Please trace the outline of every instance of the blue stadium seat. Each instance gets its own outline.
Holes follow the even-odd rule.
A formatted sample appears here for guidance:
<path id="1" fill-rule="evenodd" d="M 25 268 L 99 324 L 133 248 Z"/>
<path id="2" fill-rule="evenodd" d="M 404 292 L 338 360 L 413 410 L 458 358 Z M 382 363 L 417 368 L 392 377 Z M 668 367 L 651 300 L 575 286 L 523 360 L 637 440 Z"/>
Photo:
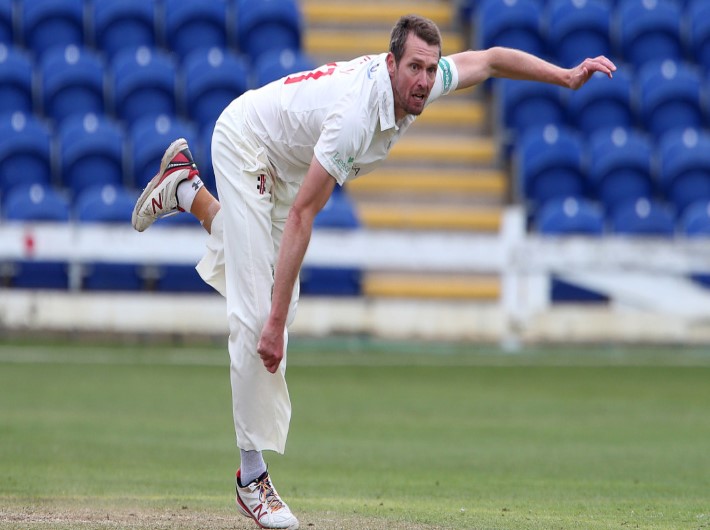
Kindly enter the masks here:
<path id="1" fill-rule="evenodd" d="M 659 181 L 661 189 L 665 196 L 674 206 L 680 214 L 692 203 L 700 199 L 710 199 L 710 133 L 703 130 L 693 129 L 671 131 L 662 137 L 658 145 L 659 167 Z"/>
<path id="2" fill-rule="evenodd" d="M 538 233 L 548 236 L 581 236 L 600 237 L 605 233 L 605 223 L 604 214 L 597 204 L 587 199 L 572 197 L 549 200 L 536 215 L 536 228 Z M 555 303 L 573 302 L 578 303 L 601 303 L 609 301 L 607 296 L 573 283 L 568 282 L 553 274 L 550 283 L 550 299 Z"/>
<path id="3" fill-rule="evenodd" d="M 252 65 L 258 64 L 261 56 L 265 53 L 273 51 L 280 51 L 286 49 L 301 50 L 302 29 L 302 17 L 299 5 L 296 0 L 236 0 L 236 32 L 239 50 L 250 58 Z"/>
<path id="4" fill-rule="evenodd" d="M 314 229 L 325 228 L 348 229 L 357 229 L 361 224 L 357 216 L 354 205 L 349 197 L 346 193 L 333 193 L 321 211 L 316 215 L 313 225 Z"/>
<path id="5" fill-rule="evenodd" d="M 565 197 L 584 197 L 587 193 L 587 184 L 582 165 L 582 143 L 577 133 L 567 128 L 550 125 L 541 128 L 531 129 L 523 136 L 517 145 L 514 154 L 518 189 L 522 191 L 525 200 L 533 203 L 533 208 L 538 208 L 550 199 Z"/>
<path id="6" fill-rule="evenodd" d="M 673 237 L 675 233 L 675 215 L 666 204 L 655 200 L 644 199 L 628 202 L 619 206 L 612 215 L 610 219 L 610 225 L 612 233 L 631 236 L 642 236 Z"/>
<path id="7" fill-rule="evenodd" d="M 51 132 L 45 123 L 40 121 L 33 116 L 17 112 L 11 115 L 0 116 L 0 192 L 4 193 L 17 185 L 42 184 L 49 184 L 52 180 Z"/>
<path id="8" fill-rule="evenodd" d="M 701 199 L 690 204 L 683 213 L 679 220 L 679 231 L 683 234 L 690 237 L 710 237 L 710 200 L 706 199 Z"/>
<path id="9" fill-rule="evenodd" d="M 122 128 L 102 115 L 88 114 L 84 116 L 74 116 L 65 120 L 58 132 L 60 172 L 63 184 L 74 194 L 80 194 L 87 188 L 105 184 L 122 185 L 124 178 L 125 137 Z"/>
<path id="10" fill-rule="evenodd" d="M 145 47 L 141 47 L 135 50 L 127 50 L 119 52 L 111 63 L 111 68 L 113 95 L 113 106 L 116 116 L 120 119 L 126 121 L 129 125 L 146 116 L 169 115 L 174 115 L 177 110 L 176 84 L 177 80 L 177 67 L 172 57 L 165 52 Z"/>
<path id="11" fill-rule="evenodd" d="M 305 265 L 300 272 L 300 290 L 302 296 L 357 296 L 362 294 L 362 270 L 357 267 L 347 266 L 333 266 Z M 339 193 L 333 193 L 322 210 L 318 213 L 314 221 L 314 230 L 357 230 L 361 225 L 352 201 L 345 192 Z"/>
<path id="12" fill-rule="evenodd" d="M 188 117 L 197 123 L 200 129 L 208 125 L 213 127 L 216 120 L 227 105 L 234 99 L 246 91 L 249 87 L 249 67 L 243 58 L 221 48 L 199 49 L 189 55 L 183 63 L 185 106 Z"/>
<path id="13" fill-rule="evenodd" d="M 590 136 L 597 131 L 619 127 L 630 128 L 636 125 L 633 85 L 632 76 L 624 70 L 619 69 L 615 72 L 612 80 L 602 73 L 595 73 L 581 90 L 568 92 L 566 102 L 567 121 L 585 135 Z"/>
<path id="14" fill-rule="evenodd" d="M 478 7 L 474 33 L 476 42 L 472 44 L 475 49 L 483 49 L 495 46 L 502 46 L 520 49 L 539 56 L 545 54 L 546 50 L 545 43 L 541 27 L 543 12 L 539 4 L 532 0 L 489 0 Z"/>
<path id="15" fill-rule="evenodd" d="M 204 282 L 195 269 L 194 265 L 163 265 L 159 267 L 158 277 L 155 282 L 155 289 L 160 292 L 200 293 L 211 293 L 216 294 L 216 292 L 211 286 Z"/>
<path id="16" fill-rule="evenodd" d="M 195 50 L 215 47 L 224 49 L 230 46 L 231 21 L 228 17 L 228 2 L 224 0 L 164 0 L 163 18 L 164 44 L 183 59 L 190 53 Z"/>
<path id="17" fill-rule="evenodd" d="M 539 233 L 547 235 L 602 235 L 604 231 L 604 214 L 598 205 L 590 200 L 577 197 L 560 197 L 546 202 L 539 210 L 535 218 L 536 229 Z"/>
<path id="18" fill-rule="evenodd" d="M 588 57 L 595 57 L 600 55 L 611 56 L 611 42 L 610 38 L 611 22 L 611 8 L 604 0 L 552 0 L 548 5 L 547 32 L 547 47 L 556 58 L 558 64 L 567 67 L 575 66 L 584 59 Z"/>
<path id="19" fill-rule="evenodd" d="M 197 146 L 197 135 L 192 125 L 184 121 L 164 115 L 156 117 L 149 116 L 137 121 L 130 130 L 131 155 L 133 180 L 129 185 L 142 189 L 158 171 L 163 154 L 170 144 L 175 140 L 181 137 L 185 138 L 190 146 Z"/>
<path id="20" fill-rule="evenodd" d="M 565 109 L 562 99 L 562 88 L 546 83 L 538 83 L 530 81 L 519 81 L 512 79 L 500 79 L 495 86 L 498 117 L 498 123 L 503 126 L 503 141 L 507 152 L 517 139 L 523 136 L 527 130 L 549 124 L 561 126 L 565 125 Z"/>
<path id="21" fill-rule="evenodd" d="M 19 186 L 8 192 L 3 202 L 3 210 L 4 218 L 8 221 L 39 223 L 44 222 L 68 222 L 70 215 L 69 203 L 66 198 L 53 188 L 38 184 L 26 186 Z M 40 261 L 29 255 L 27 258 L 15 261 L 12 265 L 13 273 L 10 279 L 10 286 L 20 288 L 67 289 L 69 284 L 68 268 L 67 263 L 53 260 L 44 260 Z"/>
<path id="22" fill-rule="evenodd" d="M 130 226 L 132 210 L 137 198 L 136 194 L 129 192 L 121 186 L 105 185 L 98 185 L 86 189 L 75 199 L 74 210 L 77 220 L 82 223 L 98 223 Z M 86 290 L 134 291 L 143 289 L 144 280 L 141 274 L 141 266 L 135 263 L 124 263 L 100 261 L 84 264 L 82 272 L 82 288 Z"/>
<path id="23" fill-rule="evenodd" d="M 155 2 L 143 0 L 131 0 L 109 1 L 101 0 L 90 3 L 93 10 L 93 39 L 96 47 L 104 53 L 109 61 L 120 51 L 127 50 L 134 50 L 142 46 L 150 48 L 154 48 L 157 44 L 156 37 L 156 6 Z"/>
<path id="24" fill-rule="evenodd" d="M 657 138 L 669 131 L 677 128 L 702 127 L 704 122 L 703 82 L 698 71 L 690 65 L 669 60 L 658 62 L 648 62 L 637 74 L 639 98 L 639 114 L 644 126 L 651 134 Z"/>
<path id="25" fill-rule="evenodd" d="M 698 64 L 706 71 L 710 71 L 710 4 L 705 0 L 693 0 L 686 5 L 687 34 L 687 41 L 686 45 L 692 58 Z"/>
<path id="26" fill-rule="evenodd" d="M 684 48 L 681 35 L 681 9 L 677 4 L 663 0 L 623 0 L 617 7 L 614 34 L 614 38 L 617 44 L 617 49 L 623 60 L 638 68 L 651 61 L 662 59 L 683 60 Z"/>
<path id="27" fill-rule="evenodd" d="M 39 93 L 44 114 L 55 121 L 60 122 L 73 114 L 82 115 L 88 113 L 103 114 L 106 109 L 105 100 L 104 67 L 102 60 L 96 53 L 86 48 L 71 45 L 51 48 L 46 51 L 39 64 L 40 84 Z"/>
<path id="28" fill-rule="evenodd" d="M 86 188 L 77 195 L 73 207 L 76 219 L 82 223 L 102 223 L 130 225 L 133 208 L 137 199 L 137 194 L 130 192 L 121 185 L 105 184 L 98 184 Z"/>
<path id="29" fill-rule="evenodd" d="M 85 43 L 85 33 L 84 0 L 32 0 L 18 3 L 21 23 L 23 44 L 39 57 L 47 50 L 52 47 L 74 45 L 82 47 Z"/>
<path id="30" fill-rule="evenodd" d="M 291 50 L 282 50 L 263 54 L 258 63 L 252 68 L 253 72 L 253 88 L 257 88 L 294 73 L 313 70 L 317 67 L 312 58 L 303 52 Z"/>
<path id="31" fill-rule="evenodd" d="M 0 0 L 0 43 L 9 46 L 13 45 L 15 41 L 14 8 L 14 4 L 13 0 Z"/>
<path id="32" fill-rule="evenodd" d="M 33 63 L 27 55 L 15 47 L 0 43 L 0 114 L 5 114 L 15 112 L 33 113 Z"/>
<path id="33" fill-rule="evenodd" d="M 654 147 L 648 137 L 634 130 L 619 128 L 613 130 L 599 131 L 589 138 L 588 175 L 592 193 L 600 202 L 608 213 L 612 212 L 621 204 L 642 198 L 651 199 L 656 195 L 657 190 L 653 174 Z"/>
<path id="34" fill-rule="evenodd" d="M 4 219 L 18 221 L 51 221 L 64 222 L 69 221 L 70 215 L 69 203 L 66 197 L 50 186 L 42 184 L 20 185 L 7 192 L 3 202 Z"/>

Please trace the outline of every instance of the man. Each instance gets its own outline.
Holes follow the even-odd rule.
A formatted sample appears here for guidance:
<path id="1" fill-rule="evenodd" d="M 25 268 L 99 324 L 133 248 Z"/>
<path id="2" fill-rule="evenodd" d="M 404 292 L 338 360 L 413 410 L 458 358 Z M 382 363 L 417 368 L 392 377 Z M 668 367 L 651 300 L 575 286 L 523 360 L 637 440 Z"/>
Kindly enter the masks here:
<path id="1" fill-rule="evenodd" d="M 197 217 L 210 235 L 206 253 L 196 268 L 204 280 L 227 298 L 234 422 L 241 461 L 236 480 L 238 510 L 264 528 L 298 528 L 298 521 L 273 487 L 261 451 L 284 452 L 291 410 L 285 378 L 287 327 L 293 319 L 299 292 L 297 278 L 311 235 L 314 218 L 325 204 L 336 186 L 372 171 L 385 159 L 391 147 L 430 102 L 457 89 L 470 87 L 493 77 L 533 80 L 579 89 L 596 71 L 611 76 L 616 66 L 604 56 L 586 60 L 575 68 L 563 69 L 521 51 L 502 48 L 464 52 L 442 58 L 440 32 L 431 20 L 412 15 L 401 18 L 392 30 L 389 54 L 361 57 L 349 62 L 329 63 L 313 71 L 293 74 L 259 89 L 248 92 L 231 103 L 217 121 L 212 140 L 212 154 L 220 202 L 203 187 L 186 142 L 180 138 L 167 149 L 159 171 L 138 200 L 133 215 L 133 227 L 143 232 L 156 218 L 187 210 Z"/>

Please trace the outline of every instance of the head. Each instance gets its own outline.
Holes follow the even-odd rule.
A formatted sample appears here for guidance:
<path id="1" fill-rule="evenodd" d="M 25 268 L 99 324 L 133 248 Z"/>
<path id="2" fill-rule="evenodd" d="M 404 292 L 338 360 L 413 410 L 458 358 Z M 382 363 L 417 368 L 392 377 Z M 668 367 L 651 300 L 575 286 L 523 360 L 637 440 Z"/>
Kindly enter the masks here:
<path id="1" fill-rule="evenodd" d="M 400 18 L 391 33 L 390 48 L 387 58 L 387 65 L 393 89 L 395 108 L 395 117 L 399 120 L 408 114 L 419 115 L 422 111 L 433 85 L 441 53 L 441 36 L 438 28 L 435 23 L 428 19 L 414 15 L 407 15 Z"/>

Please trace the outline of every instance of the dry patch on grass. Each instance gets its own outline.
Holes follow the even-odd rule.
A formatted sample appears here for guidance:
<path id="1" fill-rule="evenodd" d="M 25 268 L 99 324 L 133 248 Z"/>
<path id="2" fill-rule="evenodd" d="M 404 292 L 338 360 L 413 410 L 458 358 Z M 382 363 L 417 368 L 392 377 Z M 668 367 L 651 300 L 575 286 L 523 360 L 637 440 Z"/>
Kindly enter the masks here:
<path id="1" fill-rule="evenodd" d="M 74 529 L 129 530 L 253 530 L 258 528 L 253 522 L 238 514 L 230 515 L 216 513 L 192 511 L 187 509 L 177 511 L 163 510 L 133 510 L 129 511 L 79 508 L 74 509 L 34 507 L 0 507 L 0 530 L 19 530 L 50 529 L 57 530 Z M 433 530 L 437 527 L 395 521 L 329 513 L 308 513 L 300 515 L 300 529 L 307 530 Z"/>

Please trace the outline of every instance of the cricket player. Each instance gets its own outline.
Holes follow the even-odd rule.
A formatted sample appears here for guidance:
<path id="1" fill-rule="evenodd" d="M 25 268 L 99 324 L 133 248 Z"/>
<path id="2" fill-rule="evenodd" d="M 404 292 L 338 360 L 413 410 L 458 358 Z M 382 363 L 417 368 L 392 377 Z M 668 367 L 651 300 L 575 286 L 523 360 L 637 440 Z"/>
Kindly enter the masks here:
<path id="1" fill-rule="evenodd" d="M 184 210 L 196 216 L 209 234 L 205 256 L 196 267 L 202 278 L 226 297 L 234 426 L 241 459 L 236 476 L 236 499 L 238 509 L 262 528 L 297 529 L 299 522 L 272 485 L 262 451 L 284 452 L 292 409 L 285 379 L 287 330 L 294 317 L 299 295 L 298 276 L 311 235 L 314 218 L 323 207 L 335 188 L 376 169 L 423 109 L 441 96 L 482 83 L 490 77 L 540 81 L 574 89 L 581 88 L 596 71 L 611 77 L 616 65 L 603 56 L 588 59 L 568 70 L 521 51 L 498 47 L 441 57 L 441 33 L 433 21 L 414 15 L 403 16 L 392 29 L 389 52 L 324 65 L 312 71 L 296 73 L 236 98 L 217 119 L 211 146 L 219 201 L 203 186 L 185 139 L 178 139 L 166 150 L 159 171 L 137 201 L 132 220 L 135 230 L 144 231 L 158 218 Z"/>

